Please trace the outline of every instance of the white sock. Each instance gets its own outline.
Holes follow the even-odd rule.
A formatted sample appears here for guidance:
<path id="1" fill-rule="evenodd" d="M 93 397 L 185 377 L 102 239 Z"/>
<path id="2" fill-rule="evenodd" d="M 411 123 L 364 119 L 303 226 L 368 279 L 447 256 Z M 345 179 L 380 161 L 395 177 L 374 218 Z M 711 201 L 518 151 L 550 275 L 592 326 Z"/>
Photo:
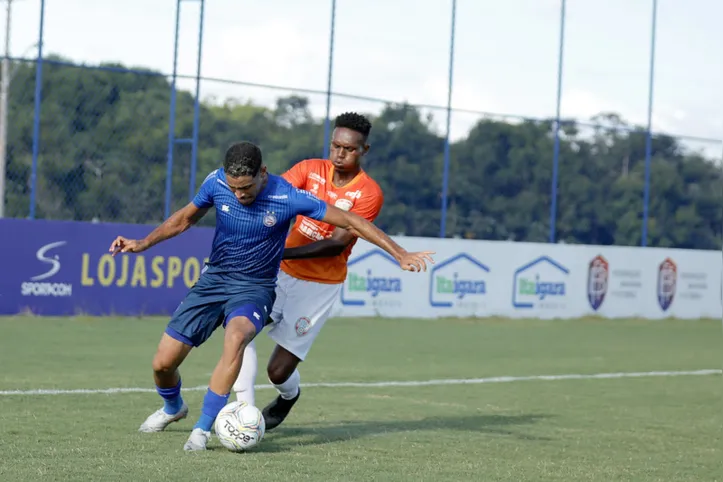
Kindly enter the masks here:
<path id="1" fill-rule="evenodd" d="M 297 396 L 299 392 L 300 380 L 300 374 L 297 368 L 294 371 L 286 381 L 278 385 L 274 384 L 274 386 L 277 390 L 281 397 L 287 400 L 291 400 Z"/>
<path id="2" fill-rule="evenodd" d="M 253 406 L 255 405 L 255 392 L 254 388 L 257 371 L 257 355 L 255 341 L 251 341 L 246 347 L 243 354 L 242 365 L 238 377 L 233 386 L 238 401 L 243 401 Z"/>

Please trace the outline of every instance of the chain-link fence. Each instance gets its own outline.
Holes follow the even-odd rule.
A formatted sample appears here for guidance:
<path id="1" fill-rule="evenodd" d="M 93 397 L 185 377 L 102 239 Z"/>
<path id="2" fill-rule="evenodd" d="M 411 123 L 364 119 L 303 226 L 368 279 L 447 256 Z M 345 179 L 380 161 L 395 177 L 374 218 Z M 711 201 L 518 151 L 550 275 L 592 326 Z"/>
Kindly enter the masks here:
<path id="1" fill-rule="evenodd" d="M 56 55 L 50 44 L 39 59 L 10 58 L 4 213 L 5 217 L 155 224 L 188 201 L 208 172 L 219 165 L 227 145 L 242 138 L 260 144 L 270 171 L 280 173 L 300 159 L 323 156 L 333 116 L 350 109 L 373 118 L 372 148 L 364 166 L 383 187 L 386 199 L 379 224 L 393 234 L 527 241 L 713 248 L 722 245 L 721 143 L 712 132 L 721 121 L 719 109 L 697 109 L 710 115 L 684 122 L 687 107 L 678 107 L 680 90 L 699 90 L 698 105 L 722 79 L 709 76 L 692 77 L 684 70 L 691 62 L 659 49 L 670 45 L 671 30 L 685 28 L 669 11 L 657 11 L 657 1 L 599 6 L 589 2 L 513 0 L 517 9 L 495 11 L 470 1 L 431 2 L 424 21 L 398 23 L 399 15 L 415 9 L 416 0 L 358 8 L 336 1 L 312 3 L 317 29 L 307 35 L 317 40 L 314 61 L 326 67 L 313 81 L 281 66 L 260 70 L 264 55 L 282 54 L 262 42 L 241 47 L 252 52 L 241 63 L 250 67 L 231 79 L 201 75 L 197 99 L 195 74 L 133 68 L 123 63 L 82 65 Z M 594 22 L 627 11 L 623 24 L 637 26 L 634 46 L 612 39 L 593 62 L 582 65 L 578 44 L 616 31 L 608 21 L 604 29 Z M 402 31 L 396 44 L 375 43 L 353 27 L 365 18 L 368 25 Z M 655 132 L 656 122 L 666 129 L 702 125 L 700 138 Z M 660 38 L 650 36 L 653 17 L 667 30 Z M 651 82 L 651 44 L 659 48 Z M 630 99 L 637 117 L 626 119 L 625 102 Z M 547 102 L 537 103 L 532 92 L 547 91 Z M 502 38 L 497 24 L 506 25 L 511 37 Z M 480 77 L 479 63 L 496 67 Z M 303 52 L 303 46 L 286 43 L 283 48 Z M 372 71 L 364 68 L 372 56 L 376 63 Z M 541 69 L 551 76 L 528 75 Z M 694 47 L 696 39 L 678 38 Z M 587 85 L 603 75 L 606 82 Z"/>

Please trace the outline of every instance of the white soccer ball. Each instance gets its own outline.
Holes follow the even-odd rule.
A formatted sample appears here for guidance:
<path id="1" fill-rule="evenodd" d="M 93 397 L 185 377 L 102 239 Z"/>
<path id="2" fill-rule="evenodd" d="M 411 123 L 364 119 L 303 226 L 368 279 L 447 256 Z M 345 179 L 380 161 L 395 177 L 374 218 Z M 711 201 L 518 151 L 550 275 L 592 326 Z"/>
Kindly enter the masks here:
<path id="1" fill-rule="evenodd" d="M 265 433 L 265 421 L 261 412 L 258 408 L 243 401 L 235 401 L 226 405 L 219 413 L 214 424 L 215 433 L 224 447 L 233 452 L 243 452 L 255 446 L 262 440 Z"/>

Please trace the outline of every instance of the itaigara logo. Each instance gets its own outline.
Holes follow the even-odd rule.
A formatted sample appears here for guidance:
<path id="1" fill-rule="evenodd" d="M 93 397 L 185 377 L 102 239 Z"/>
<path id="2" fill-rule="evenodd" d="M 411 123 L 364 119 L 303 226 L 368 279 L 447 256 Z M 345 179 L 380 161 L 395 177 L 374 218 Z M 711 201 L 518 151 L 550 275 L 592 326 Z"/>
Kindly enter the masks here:
<path id="1" fill-rule="evenodd" d="M 399 272 L 399 266 L 396 260 L 380 249 L 374 249 L 349 262 L 347 279 L 341 289 L 341 301 L 344 306 L 364 306 L 371 301 L 385 295 L 394 295 L 402 292 L 402 279 L 395 275 Z"/>
<path id="2" fill-rule="evenodd" d="M 570 270 L 548 256 L 542 256 L 517 269 L 515 273 L 513 283 L 512 303 L 515 308 L 529 308 L 542 307 L 542 302 L 551 297 L 558 298 L 565 298 L 567 291 L 566 280 Z"/>
<path id="3" fill-rule="evenodd" d="M 455 303 L 471 296 L 481 296 L 487 294 L 487 285 L 486 276 L 490 269 L 472 256 L 466 253 L 461 253 L 436 265 L 431 271 L 430 290 L 429 295 L 430 305 L 434 307 L 453 307 Z"/>

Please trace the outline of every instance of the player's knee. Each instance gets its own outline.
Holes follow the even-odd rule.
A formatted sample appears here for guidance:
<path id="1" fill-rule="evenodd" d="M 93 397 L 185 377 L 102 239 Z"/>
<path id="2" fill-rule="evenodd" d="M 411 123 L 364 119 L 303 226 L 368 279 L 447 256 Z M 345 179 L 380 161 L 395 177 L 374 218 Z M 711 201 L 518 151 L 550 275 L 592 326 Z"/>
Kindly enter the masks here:
<path id="1" fill-rule="evenodd" d="M 230 320 L 226 329 L 226 345 L 235 352 L 239 353 L 255 338 L 256 330 L 252 322 L 244 317 L 237 317 Z"/>
<path id="2" fill-rule="evenodd" d="M 250 341 L 250 337 L 246 333 L 237 331 L 229 334 L 227 338 L 228 340 L 228 344 L 232 350 L 236 352 L 240 352 Z"/>
<path id="3" fill-rule="evenodd" d="M 284 360 L 277 360 L 271 359 L 267 366 L 267 374 L 271 383 L 279 385 L 285 382 L 293 372 L 296 366 L 285 362 Z"/>
<path id="4" fill-rule="evenodd" d="M 274 384 L 279 385 L 285 382 L 288 378 L 290 374 L 286 372 L 288 371 L 282 366 L 270 365 L 267 368 L 267 374 L 270 382 Z"/>
<path id="5" fill-rule="evenodd" d="M 174 358 L 162 352 L 158 352 L 154 357 L 152 364 L 152 368 L 155 373 L 160 374 L 165 374 L 173 372 L 177 369 L 177 364 Z"/>

